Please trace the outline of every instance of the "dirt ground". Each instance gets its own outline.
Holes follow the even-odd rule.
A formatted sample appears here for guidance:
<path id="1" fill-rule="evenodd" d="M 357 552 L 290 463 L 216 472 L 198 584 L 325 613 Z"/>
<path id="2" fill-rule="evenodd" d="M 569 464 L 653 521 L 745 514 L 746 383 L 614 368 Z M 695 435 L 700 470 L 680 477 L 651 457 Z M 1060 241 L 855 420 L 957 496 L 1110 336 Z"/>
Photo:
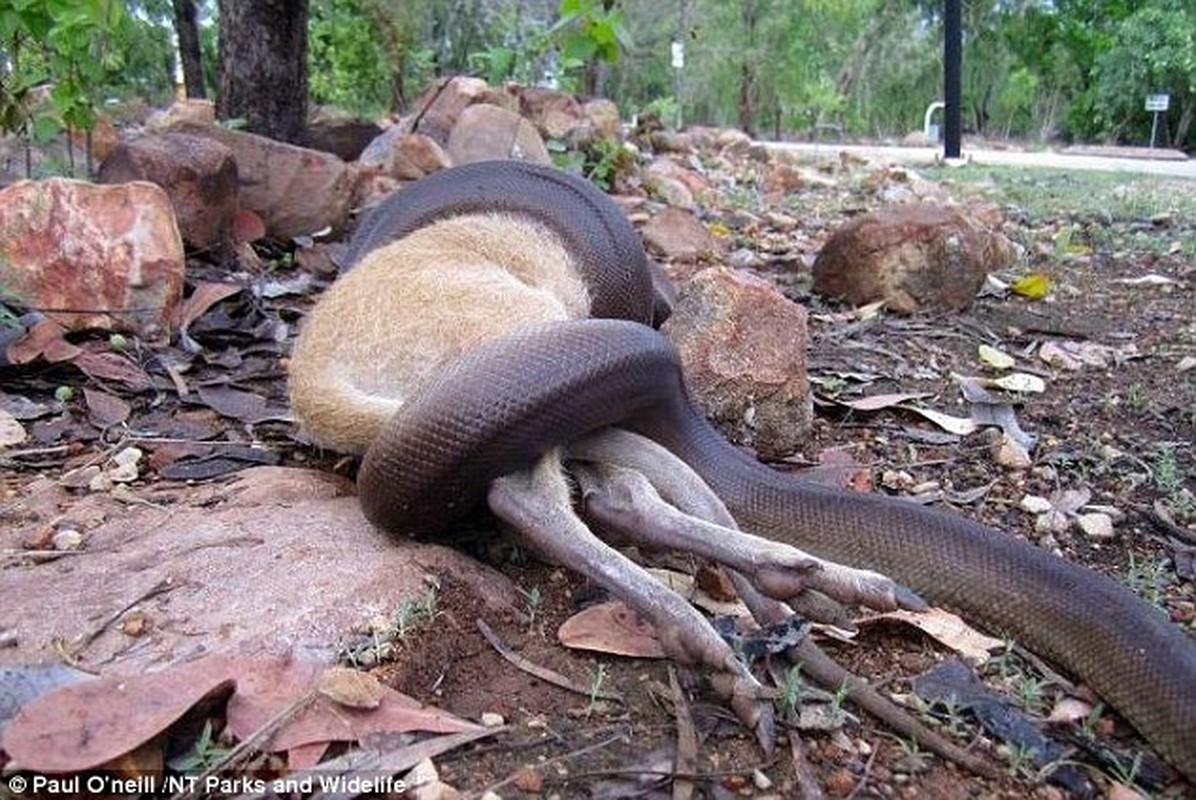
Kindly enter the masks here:
<path id="1" fill-rule="evenodd" d="M 707 201 L 708 219 L 727 229 L 731 250 L 748 247 L 760 256 L 753 268 L 811 311 L 810 371 L 819 400 L 814 435 L 803 462 L 777 465 L 792 470 L 815 463 L 830 450 L 842 451 L 882 492 L 924 492 L 946 507 L 1057 550 L 1066 557 L 1124 580 L 1190 630 L 1196 629 L 1196 496 L 1196 183 L 1149 178 L 1069 176 L 1063 173 L 963 170 L 934 173 L 956 199 L 999 203 L 1006 233 L 1026 249 L 1026 259 L 1001 280 L 1041 271 L 1052 281 L 1049 297 L 1034 301 L 1008 293 L 982 295 L 968 312 L 953 315 L 855 318 L 809 292 L 809 261 L 838 221 L 881 202 L 850 175 L 768 205 L 748 178 L 740 177 L 725 196 Z M 557 626 L 596 595 L 568 571 L 527 560 L 516 548 L 495 545 L 483 521 L 462 544 L 509 576 L 530 598 L 524 613 L 497 617 L 443 574 L 435 613 L 408 634 L 396 659 L 373 669 L 389 686 L 470 719 L 496 711 L 512 726 L 508 733 L 436 758 L 443 780 L 470 794 L 492 786 L 502 797 L 683 797 L 672 775 L 678 730 L 667 663 L 566 651 L 556 641 Z M 1050 798 L 1070 796 L 1015 753 L 1002 753 L 973 719 L 936 712 L 925 718 L 952 728 L 956 740 L 993 756 L 1000 777 L 978 778 L 925 753 L 861 712 L 826 730 L 784 731 L 775 756 L 766 760 L 748 733 L 683 670 L 679 675 L 699 741 L 691 782 L 697 797 L 798 797 L 795 764 L 803 761 L 829 797 Z M 991 431 L 956 438 L 902 409 L 856 412 L 839 401 L 891 392 L 925 392 L 924 406 L 966 417 L 954 375 L 995 375 L 976 355 L 984 343 L 1016 357 L 1018 370 L 1042 377 L 1046 391 L 1016 397 L 1017 421 L 1039 439 L 1032 468 L 1014 470 L 997 462 Z M 286 389 L 270 320 L 294 324 L 312 295 L 230 299 L 212 309 L 190 332 L 210 350 L 225 353 L 196 367 L 214 377 L 226 371 L 273 402 L 283 403 Z M 950 655 L 946 647 L 906 626 L 883 624 L 864 627 L 854 644 L 826 643 L 834 657 L 890 694 L 907 697 L 911 679 Z M 1102 747 L 1122 763 L 1069 750 L 1098 793 L 1133 775 L 1144 796 L 1195 797 L 1114 714 L 1098 710 L 1091 725 Z M 77 398 L 40 433 L 44 454 L 5 460 L 5 488 L 10 499 L 40 476 L 57 477 L 71 464 L 108 447 Z M 1026 495 L 1058 499 L 1065 490 L 1081 490 L 1118 513 L 1112 538 L 1096 538 L 1076 528 L 1045 535 L 1022 505 Z M 1010 655 L 981 672 L 992 690 L 1029 703 L 1038 718 L 1066 694 L 1033 658 Z M 474 624 L 481 615 L 518 655 L 588 685 L 619 692 L 622 704 L 558 689 L 500 659 Z M 351 472 L 352 465 L 322 456 L 295 438 L 288 422 L 266 420 L 251 432 L 285 463 Z M 2 372 L 5 392 L 48 401 L 61 386 L 85 384 L 76 372 L 43 366 Z M 1105 360 L 1070 372 L 1038 358 L 1046 342 L 1095 344 Z M 178 412 L 177 400 L 127 395 L 135 416 Z M 290 257 L 266 248 L 267 276 L 282 281 L 296 274 Z M 771 223 L 770 210 L 798 220 L 794 231 Z M 1079 740 L 1079 723 L 1060 727 L 1060 741 Z M 218 273 L 215 265 L 198 263 L 193 276 Z M 170 481 L 165 472 L 144 476 L 149 485 Z"/>

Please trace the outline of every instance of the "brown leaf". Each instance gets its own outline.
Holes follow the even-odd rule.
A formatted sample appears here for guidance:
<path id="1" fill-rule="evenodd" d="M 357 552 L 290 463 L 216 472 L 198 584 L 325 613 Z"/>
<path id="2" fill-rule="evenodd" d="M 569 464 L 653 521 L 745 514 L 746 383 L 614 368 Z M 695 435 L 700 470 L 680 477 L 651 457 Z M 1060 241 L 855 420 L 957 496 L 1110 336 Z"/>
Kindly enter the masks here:
<path id="1" fill-rule="evenodd" d="M 22 337 L 9 345 L 6 353 L 9 363 L 16 365 L 30 363 L 41 357 L 50 363 L 72 359 L 80 351 L 79 347 L 64 340 L 65 329 L 56 322 L 46 319 L 36 324 Z"/>
<path id="2" fill-rule="evenodd" d="M 663 658 L 664 652 L 653 628 L 620 601 L 611 601 L 590 607 L 572 616 L 561 625 L 558 631 L 558 639 L 564 646 L 575 649 L 583 649 L 632 657 Z"/>
<path id="3" fill-rule="evenodd" d="M 319 680 L 318 691 L 325 697 L 341 705 L 354 708 L 377 708 L 380 704 L 386 688 L 372 676 L 357 670 L 340 667 L 330 667 L 324 671 Z"/>
<path id="4" fill-rule="evenodd" d="M 132 391 L 143 391 L 151 387 L 152 382 L 147 374 L 139 367 L 123 356 L 110 352 L 95 353 L 84 349 L 79 349 L 78 353 L 69 360 L 79 369 L 92 378 L 120 383 Z"/>
<path id="5" fill-rule="evenodd" d="M 121 424 L 127 421 L 131 412 L 129 404 L 122 399 L 109 393 L 89 388 L 84 388 L 83 392 L 91 421 L 101 427 L 108 427 Z"/>
<path id="6" fill-rule="evenodd" d="M 232 687 L 228 660 L 215 656 L 139 676 L 103 677 L 64 686 L 40 696 L 24 707 L 4 730 L 4 748 L 18 768 L 47 773 L 73 773 L 95 768 L 129 752 L 165 730 L 205 697 Z"/>
<path id="7" fill-rule="evenodd" d="M 250 243 L 265 237 L 266 233 L 266 227 L 260 215 L 249 209 L 240 209 L 234 215 L 232 221 L 232 239 L 237 244 Z"/>
<path id="8" fill-rule="evenodd" d="M 379 705 L 376 709 L 349 708 L 335 704 L 321 697 L 269 740 L 270 750 L 281 751 L 316 742 L 341 741 L 356 741 L 369 734 L 380 731 L 403 732 L 415 730 L 443 733 L 475 731 L 480 727 L 436 708 L 423 706 L 413 699 L 384 686 Z M 238 739 L 245 739 L 291 705 L 316 690 L 326 665 L 281 658 L 266 660 L 258 658 L 238 670 L 237 691 L 230 700 L 227 711 L 228 724 Z"/>
<path id="9" fill-rule="evenodd" d="M 206 282 L 197 285 L 190 296 L 180 307 L 177 316 L 178 325 L 181 329 L 185 330 L 197 319 L 215 304 L 242 291 L 243 287 L 237 284 Z"/>

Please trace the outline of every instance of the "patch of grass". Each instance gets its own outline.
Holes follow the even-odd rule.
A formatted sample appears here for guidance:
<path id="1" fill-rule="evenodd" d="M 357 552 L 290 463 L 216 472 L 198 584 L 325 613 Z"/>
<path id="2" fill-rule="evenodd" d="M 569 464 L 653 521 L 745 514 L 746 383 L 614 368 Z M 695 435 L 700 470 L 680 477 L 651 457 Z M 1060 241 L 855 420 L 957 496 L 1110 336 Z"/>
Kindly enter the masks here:
<path id="1" fill-rule="evenodd" d="M 801 664 L 794 664 L 786 671 L 782 685 L 778 689 L 776 701 L 777 710 L 782 718 L 795 718 L 798 712 L 805 686 L 805 680 L 801 673 Z"/>
<path id="2" fill-rule="evenodd" d="M 1129 557 L 1129 567 L 1124 581 L 1130 589 L 1151 604 L 1161 608 L 1169 580 L 1170 570 L 1166 563 L 1161 561 L 1139 561 L 1131 551 Z"/>
<path id="3" fill-rule="evenodd" d="M 432 584 L 418 597 L 406 599 L 391 616 L 370 622 L 368 633 L 357 635 L 341 646 L 338 656 L 340 661 L 356 668 L 368 668 L 395 658 L 400 650 L 404 641 L 414 630 L 436 618 L 439 614 L 437 593 L 438 585 Z"/>
<path id="4" fill-rule="evenodd" d="M 543 603 L 543 595 L 539 586 L 534 586 L 526 590 L 519 588 L 520 593 L 524 596 L 527 610 L 528 630 L 532 630 L 535 625 L 539 611 Z"/>
<path id="5" fill-rule="evenodd" d="M 957 186 L 967 194 L 980 195 L 992 201 L 1019 206 L 1033 222 L 1056 218 L 1064 208 L 1073 217 L 1113 221 L 1137 221 L 1167 215 L 1180 219 L 1196 218 L 1196 187 L 1184 179 L 1160 176 L 1090 171 L 1070 171 L 1050 169 L 970 165 L 958 168 L 938 168 L 926 171 L 929 176 Z M 1196 232 L 1189 235 L 1196 240 Z"/>
<path id="6" fill-rule="evenodd" d="M 1168 504 L 1177 517 L 1185 520 L 1196 515 L 1196 503 L 1191 492 L 1187 487 L 1188 477 L 1180 466 L 1174 448 L 1165 446 L 1158 449 L 1150 469 L 1153 481 L 1165 495 Z"/>
<path id="7" fill-rule="evenodd" d="M 588 718 L 596 709 L 600 701 L 599 695 L 601 694 L 603 686 L 608 676 L 608 668 L 605 663 L 599 662 L 595 666 L 590 675 L 589 692 L 589 702 L 586 712 Z"/>
<path id="8" fill-rule="evenodd" d="M 198 737 L 184 753 L 171 759 L 167 764 L 171 769 L 180 773 L 191 774 L 203 772 L 222 761 L 228 753 L 229 749 L 217 745 L 214 737 L 211 719 L 205 721 L 203 729 Z"/>

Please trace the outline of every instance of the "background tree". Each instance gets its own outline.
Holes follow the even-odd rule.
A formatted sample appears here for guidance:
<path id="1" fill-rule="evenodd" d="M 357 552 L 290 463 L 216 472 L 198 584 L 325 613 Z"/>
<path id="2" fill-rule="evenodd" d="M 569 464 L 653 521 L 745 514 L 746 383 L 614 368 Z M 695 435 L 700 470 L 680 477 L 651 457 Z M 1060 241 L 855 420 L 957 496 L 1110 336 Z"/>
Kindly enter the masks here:
<path id="1" fill-rule="evenodd" d="M 206 93 L 203 72 L 201 47 L 198 23 L 198 10 L 196 0 L 172 0 L 175 27 L 185 87 L 186 96 L 190 98 L 206 98 Z"/>
<path id="2" fill-rule="evenodd" d="M 248 130 L 268 137 L 290 142 L 300 142 L 306 126 L 308 101 L 307 44 L 308 0 L 219 0 L 219 75 L 216 109 L 217 117 L 224 120 L 244 119 Z"/>

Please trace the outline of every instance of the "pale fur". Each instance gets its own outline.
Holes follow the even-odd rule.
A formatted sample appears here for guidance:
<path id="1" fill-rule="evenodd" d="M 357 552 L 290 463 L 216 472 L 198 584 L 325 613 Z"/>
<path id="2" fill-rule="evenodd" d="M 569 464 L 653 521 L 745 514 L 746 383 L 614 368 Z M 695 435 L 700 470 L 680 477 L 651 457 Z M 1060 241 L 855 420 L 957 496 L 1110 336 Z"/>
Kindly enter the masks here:
<path id="1" fill-rule="evenodd" d="M 325 293 L 305 321 L 291 357 L 291 404 L 299 423 L 314 442 L 344 452 L 361 454 L 420 382 L 443 363 L 479 343 L 533 324 L 587 317 L 590 306 L 589 294 L 560 238 L 545 227 L 525 219 L 498 214 L 460 216 L 435 223 L 368 254 Z"/>

